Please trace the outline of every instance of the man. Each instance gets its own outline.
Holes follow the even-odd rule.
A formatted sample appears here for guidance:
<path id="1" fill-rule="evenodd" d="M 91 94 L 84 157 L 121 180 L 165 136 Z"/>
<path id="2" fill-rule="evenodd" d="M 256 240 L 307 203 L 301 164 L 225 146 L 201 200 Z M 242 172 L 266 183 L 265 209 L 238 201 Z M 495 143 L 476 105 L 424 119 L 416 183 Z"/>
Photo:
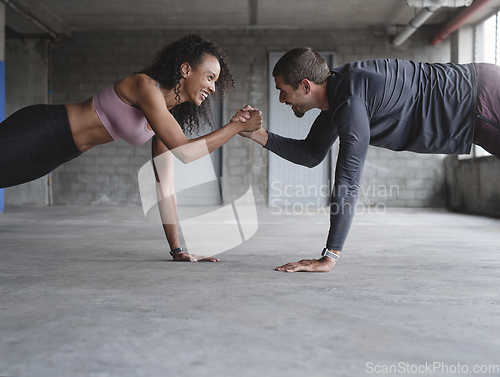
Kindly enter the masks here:
<path id="1" fill-rule="evenodd" d="M 288 51 L 276 64 L 273 71 L 276 87 L 280 92 L 279 102 L 289 105 L 297 117 L 302 117 L 309 109 L 318 108 L 322 111 L 313 124 L 306 139 L 300 140 L 285 138 L 262 129 L 240 134 L 255 141 L 274 153 L 294 163 L 310 167 L 314 167 L 324 159 L 336 138 L 340 137 L 340 148 L 335 173 L 335 181 L 331 198 L 330 230 L 325 248 L 320 259 L 303 260 L 277 267 L 278 272 L 314 271 L 329 272 L 338 260 L 353 219 L 363 167 L 369 144 L 397 151 L 406 150 L 421 153 L 461 154 L 470 152 L 472 143 L 479 145 L 500 159 L 500 67 L 487 64 L 429 64 L 387 59 L 383 60 L 369 60 L 349 63 L 330 72 L 324 59 L 315 51 L 305 46 Z M 252 108 L 248 106 L 239 112 L 239 116 Z"/>

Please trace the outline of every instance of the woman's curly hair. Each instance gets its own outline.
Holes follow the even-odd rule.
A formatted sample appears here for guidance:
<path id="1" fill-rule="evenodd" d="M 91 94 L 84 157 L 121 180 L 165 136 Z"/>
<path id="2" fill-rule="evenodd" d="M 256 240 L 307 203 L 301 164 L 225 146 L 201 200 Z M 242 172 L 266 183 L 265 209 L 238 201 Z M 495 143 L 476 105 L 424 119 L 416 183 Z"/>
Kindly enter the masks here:
<path id="1" fill-rule="evenodd" d="M 219 77 L 216 83 L 217 100 L 222 101 L 225 93 L 230 89 L 234 92 L 234 79 L 232 75 L 229 60 L 216 44 L 198 35 L 191 34 L 184 37 L 168 45 L 158 52 L 156 57 L 152 64 L 143 70 L 135 73 L 142 73 L 147 75 L 160 83 L 161 86 L 166 89 L 174 89 L 178 99 L 179 82 L 182 77 L 180 68 L 185 61 L 195 70 L 203 61 L 204 54 L 212 55 L 218 59 L 221 69 Z M 200 122 L 207 122 L 213 129 L 213 119 L 210 104 L 214 96 L 209 96 L 198 108 L 194 103 L 186 102 L 176 105 L 171 111 L 185 133 L 190 134 L 199 130 Z"/>

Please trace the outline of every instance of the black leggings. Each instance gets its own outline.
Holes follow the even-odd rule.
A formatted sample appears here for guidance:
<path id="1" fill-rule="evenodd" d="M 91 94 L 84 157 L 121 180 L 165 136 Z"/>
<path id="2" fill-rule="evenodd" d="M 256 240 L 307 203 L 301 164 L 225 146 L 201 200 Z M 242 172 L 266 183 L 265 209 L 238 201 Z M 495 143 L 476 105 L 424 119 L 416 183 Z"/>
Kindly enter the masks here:
<path id="1" fill-rule="evenodd" d="M 34 105 L 23 108 L 11 115 L 0 124 L 0 188 L 12 186 L 28 182 L 46 175 L 62 164 L 75 158 L 82 154 L 75 145 L 67 117 L 65 105 Z"/>

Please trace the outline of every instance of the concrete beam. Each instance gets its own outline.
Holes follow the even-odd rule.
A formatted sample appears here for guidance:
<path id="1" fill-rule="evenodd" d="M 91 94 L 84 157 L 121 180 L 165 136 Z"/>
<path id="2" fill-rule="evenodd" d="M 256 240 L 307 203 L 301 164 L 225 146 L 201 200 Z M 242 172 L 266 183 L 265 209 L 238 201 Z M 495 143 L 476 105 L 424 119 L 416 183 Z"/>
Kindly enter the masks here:
<path id="1" fill-rule="evenodd" d="M 55 33 L 61 35 L 71 36 L 71 27 L 60 17 L 48 8 L 36 0 L 12 0 L 6 2 L 11 3 L 31 16 L 42 24 L 49 29 Z"/>

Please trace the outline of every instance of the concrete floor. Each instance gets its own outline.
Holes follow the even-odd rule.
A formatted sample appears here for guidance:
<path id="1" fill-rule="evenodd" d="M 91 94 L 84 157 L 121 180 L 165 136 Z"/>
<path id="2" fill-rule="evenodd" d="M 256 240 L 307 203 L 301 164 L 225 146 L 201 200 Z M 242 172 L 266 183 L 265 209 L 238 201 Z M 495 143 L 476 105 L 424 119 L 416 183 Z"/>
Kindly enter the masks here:
<path id="1" fill-rule="evenodd" d="M 217 376 L 308 376 L 421 375 L 424 367 L 435 367 L 433 375 L 457 375 L 457 364 L 468 367 L 469 375 L 499 376 L 500 372 L 493 367 L 486 373 L 472 373 L 475 366 L 500 366 L 500 220 L 449 213 L 442 210 L 389 209 L 385 214 L 361 214 L 356 217 L 348 242 L 338 265 L 328 274 L 287 273 L 274 271 L 275 266 L 306 257 L 316 257 L 322 249 L 328 227 L 326 214 L 274 215 L 269 208 L 258 208 L 259 226 L 257 234 L 247 242 L 220 255 L 221 263 L 171 263 L 161 229 L 144 221 L 141 208 L 23 207 L 8 209 L 0 217 L 0 376 L 148 376 Z"/>

